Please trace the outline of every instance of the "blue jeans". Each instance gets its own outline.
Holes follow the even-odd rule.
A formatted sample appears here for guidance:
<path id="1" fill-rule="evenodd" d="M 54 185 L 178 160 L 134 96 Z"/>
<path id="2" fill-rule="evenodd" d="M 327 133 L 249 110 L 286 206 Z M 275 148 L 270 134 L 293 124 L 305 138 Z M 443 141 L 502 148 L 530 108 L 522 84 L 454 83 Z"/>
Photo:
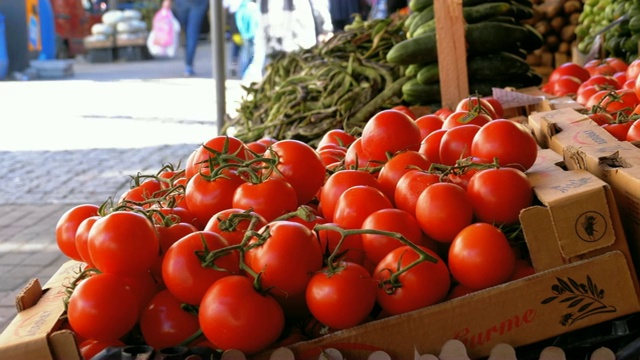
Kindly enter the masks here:
<path id="1" fill-rule="evenodd" d="M 175 0 L 174 12 L 176 17 L 180 23 L 182 29 L 185 33 L 186 43 L 185 65 L 189 68 L 193 68 L 194 59 L 197 46 L 202 25 L 204 19 L 207 14 L 209 1 L 207 0 Z"/>
<path id="2" fill-rule="evenodd" d="M 239 59 L 239 74 L 241 78 L 244 74 L 253 59 L 254 51 L 254 42 L 253 38 L 248 40 L 243 40 L 243 44 L 240 46 Z"/>

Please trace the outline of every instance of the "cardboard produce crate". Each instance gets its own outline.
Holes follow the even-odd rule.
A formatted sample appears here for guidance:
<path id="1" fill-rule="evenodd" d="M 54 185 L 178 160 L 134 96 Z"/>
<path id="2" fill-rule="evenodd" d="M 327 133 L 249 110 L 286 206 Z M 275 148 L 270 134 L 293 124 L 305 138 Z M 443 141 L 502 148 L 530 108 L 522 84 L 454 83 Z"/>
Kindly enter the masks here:
<path id="1" fill-rule="evenodd" d="M 436 354 L 451 338 L 463 342 L 471 359 L 487 356 L 496 345 L 503 343 L 516 347 L 530 344 L 562 334 L 640 311 L 638 296 L 638 281 L 610 186 L 585 170 L 567 171 L 557 165 L 563 158 L 552 150 L 541 150 L 537 162 L 528 172 L 539 202 L 521 213 L 521 220 L 536 274 L 522 279 L 483 290 L 416 311 L 375 321 L 288 347 L 298 359 L 317 359 L 322 349 L 335 348 L 350 359 L 364 359 L 377 350 L 382 350 L 395 359 L 411 359 L 416 354 Z M 41 290 L 36 280 L 28 285 L 17 300 L 19 312 L 9 326 L 0 336 L 0 359 L 80 359 L 74 335 L 71 331 L 62 329 L 64 285 L 74 278 L 81 263 L 69 260 Z M 272 353 L 266 352 L 253 358 L 268 359 Z"/>

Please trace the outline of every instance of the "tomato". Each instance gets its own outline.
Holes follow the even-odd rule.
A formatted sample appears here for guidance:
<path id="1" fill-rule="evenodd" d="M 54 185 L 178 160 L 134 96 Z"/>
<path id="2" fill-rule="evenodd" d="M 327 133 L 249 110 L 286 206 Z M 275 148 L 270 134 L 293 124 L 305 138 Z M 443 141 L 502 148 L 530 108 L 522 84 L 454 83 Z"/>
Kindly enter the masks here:
<path id="1" fill-rule="evenodd" d="M 398 105 L 391 108 L 392 110 L 396 110 L 404 113 L 410 117 L 412 119 L 417 119 L 417 117 L 416 115 L 408 106 L 404 105 Z"/>
<path id="2" fill-rule="evenodd" d="M 238 252 L 230 251 L 208 263 L 206 258 L 210 253 L 228 246 L 227 241 L 217 233 L 206 231 L 198 231 L 185 236 L 172 245 L 165 254 L 162 264 L 162 278 L 167 289 L 180 301 L 193 305 L 199 305 L 204 294 L 211 284 L 224 277 L 240 273 Z"/>
<path id="3" fill-rule="evenodd" d="M 441 139 L 439 151 L 440 163 L 446 165 L 451 166 L 455 165 L 458 160 L 468 157 L 471 154 L 472 142 L 476 134 L 481 128 L 481 126 L 472 124 L 468 124 L 464 125 L 460 125 L 450 129 L 448 129 Z"/>
<path id="4" fill-rule="evenodd" d="M 424 233 L 434 240 L 445 243 L 450 243 L 460 230 L 472 223 L 473 215 L 473 209 L 471 200 L 465 190 L 456 184 L 442 182 L 430 185 L 421 193 L 417 200 L 415 214 L 418 221 Z"/>
<path id="5" fill-rule="evenodd" d="M 245 253 L 245 264 L 256 273 L 261 273 L 260 278 L 263 289 L 267 289 L 283 306 L 287 314 L 294 313 L 298 315 L 305 311 L 304 295 L 311 276 L 323 267 L 323 253 L 318 240 L 314 233 L 302 224 L 288 221 L 273 221 L 258 231 L 261 235 L 252 237 L 249 243 L 249 249 Z"/>
<path id="6" fill-rule="evenodd" d="M 588 117 L 598 125 L 602 126 L 608 124 L 615 122 L 615 121 L 612 115 L 606 112 L 592 112 L 587 114 Z"/>
<path id="7" fill-rule="evenodd" d="M 617 115 L 616 112 L 621 112 L 627 115 L 631 114 L 634 108 L 638 105 L 639 101 L 634 91 L 625 89 L 621 89 L 619 90 L 602 90 L 597 92 L 588 99 L 585 107 L 590 109 L 597 105 L 602 107 L 607 112 L 611 113 L 616 119 Z"/>
<path id="8" fill-rule="evenodd" d="M 628 141 L 632 142 L 636 141 L 640 141 L 640 122 L 636 120 L 631 122 L 632 123 L 627 132 L 626 139 Z"/>
<path id="9" fill-rule="evenodd" d="M 490 120 L 493 119 L 498 118 L 498 115 L 493 106 L 491 102 L 484 98 L 476 96 L 471 96 L 461 99 L 457 104 L 455 110 L 456 112 L 463 111 L 472 112 L 478 114 L 483 114 L 488 116 Z"/>
<path id="10" fill-rule="evenodd" d="M 369 119 L 364 126 L 361 137 L 363 150 L 370 160 L 382 161 L 383 162 L 387 160 L 387 154 L 394 154 L 399 151 L 404 150 L 419 150 L 421 140 L 419 127 L 411 117 L 397 110 L 382 110 Z"/>
<path id="11" fill-rule="evenodd" d="M 267 220 L 263 217 L 255 212 L 236 208 L 231 208 L 223 210 L 213 215 L 203 230 L 220 234 L 230 245 L 237 245 L 242 242 L 246 232 L 253 220 L 254 224 L 252 230 L 258 230 L 267 224 Z"/>
<path id="12" fill-rule="evenodd" d="M 246 147 L 249 151 L 253 152 L 256 156 L 260 156 L 264 155 L 264 154 L 268 148 L 268 146 L 263 143 L 257 142 L 259 141 L 252 141 L 248 143 L 246 143 Z"/>
<path id="13" fill-rule="evenodd" d="M 91 204 L 80 204 L 69 209 L 61 216 L 56 225 L 55 231 L 57 244 L 62 253 L 73 260 L 82 261 L 83 260 L 76 246 L 76 232 L 81 222 L 90 217 L 98 215 L 99 206 Z"/>
<path id="14" fill-rule="evenodd" d="M 433 114 L 438 116 L 444 119 L 450 115 L 453 111 L 451 108 L 446 107 L 442 107 L 442 108 L 436 110 Z"/>
<path id="15" fill-rule="evenodd" d="M 496 115 L 495 119 L 503 118 L 504 114 L 504 108 L 501 102 L 497 99 L 491 96 L 490 96 L 482 98 L 484 99 L 491 104 L 495 111 Z"/>
<path id="16" fill-rule="evenodd" d="M 532 205 L 534 196 L 532 187 L 526 175 L 521 171 L 517 169 L 505 167 L 482 170 L 472 176 L 467 187 L 467 194 L 473 206 L 474 217 L 479 221 L 495 224 L 515 224 L 519 222 L 519 215 L 522 210 Z"/>
<path id="17" fill-rule="evenodd" d="M 323 135 L 320 139 L 316 148 L 319 152 L 325 145 L 329 144 L 333 144 L 345 148 L 349 147 L 356 139 L 356 137 L 342 129 L 331 129 L 323 134 Z"/>
<path id="18" fill-rule="evenodd" d="M 425 137 L 422 142 L 420 147 L 419 152 L 425 155 L 428 161 L 432 163 L 441 163 L 439 151 L 441 142 L 444 135 L 448 130 L 446 129 L 440 129 L 434 131 Z"/>
<path id="19" fill-rule="evenodd" d="M 362 138 L 357 138 L 347 149 L 345 154 L 344 161 L 345 168 L 350 169 L 367 169 L 373 167 L 379 166 L 379 164 L 385 162 L 386 158 L 384 160 L 380 161 L 373 159 L 366 153 L 362 147 Z"/>
<path id="20" fill-rule="evenodd" d="M 513 273 L 509 279 L 509 281 L 520 279 L 526 277 L 535 273 L 535 270 L 531 264 L 527 260 L 521 259 L 517 259 L 515 264 L 515 268 Z"/>
<path id="21" fill-rule="evenodd" d="M 146 344 L 151 346 L 156 349 L 160 349 L 179 345 L 198 331 L 200 327 L 197 314 L 188 312 L 182 308 L 182 302 L 175 297 L 171 292 L 165 289 L 157 293 L 145 307 L 141 313 L 140 320 L 140 329 Z"/>
<path id="22" fill-rule="evenodd" d="M 589 73 L 592 76 L 600 74 L 609 76 L 614 74 L 617 70 L 603 59 L 594 59 L 587 62 L 584 67 Z"/>
<path id="23" fill-rule="evenodd" d="M 159 290 L 161 287 L 154 277 L 151 272 L 146 272 L 138 275 L 128 276 L 123 278 L 128 287 L 132 290 L 138 301 L 140 313 L 145 308 L 148 303 Z"/>
<path id="24" fill-rule="evenodd" d="M 284 329 L 285 319 L 283 310 L 277 301 L 270 295 L 258 293 L 253 285 L 253 279 L 243 276 L 233 275 L 219 280 L 210 287 L 205 294 L 199 309 L 198 317 L 200 325 L 205 336 L 216 348 L 223 350 L 236 349 L 247 355 L 253 355 L 266 349 L 278 339 Z"/>
<path id="25" fill-rule="evenodd" d="M 93 225 L 100 217 L 99 215 L 95 215 L 87 218 L 80 223 L 77 228 L 75 239 L 75 245 L 79 255 L 82 260 L 90 267 L 94 267 L 93 262 L 91 259 L 89 250 L 88 246 L 89 240 L 89 234 L 90 230 Z"/>
<path id="26" fill-rule="evenodd" d="M 623 85 L 627 82 L 626 73 L 624 72 L 616 72 L 616 73 L 611 76 L 616 80 L 616 82 L 619 84 Z"/>
<path id="27" fill-rule="evenodd" d="M 478 166 L 490 164 L 494 163 L 492 160 L 470 156 L 458 162 L 460 167 L 461 168 L 455 169 L 448 174 L 445 179 L 448 182 L 458 185 L 467 191 L 468 184 L 470 180 L 477 172 L 485 170 L 486 169 Z"/>
<path id="28" fill-rule="evenodd" d="M 93 357 L 105 349 L 111 347 L 124 347 L 125 345 L 122 341 L 118 340 L 105 341 L 101 341 L 91 339 L 85 340 L 78 344 L 78 349 L 79 349 L 83 359 L 93 359 Z"/>
<path id="29" fill-rule="evenodd" d="M 185 190 L 185 198 L 190 211 L 195 217 L 200 224 L 206 224 L 213 215 L 219 211 L 230 208 L 233 200 L 233 194 L 236 189 L 245 182 L 234 170 L 226 169 L 219 175 L 207 175 L 200 173 L 194 175 L 187 183 Z"/>
<path id="30" fill-rule="evenodd" d="M 579 87 L 582 83 L 577 77 L 564 75 L 552 82 L 552 94 L 556 96 L 565 96 L 576 95 L 578 91 Z"/>
<path id="31" fill-rule="evenodd" d="M 433 114 L 427 114 L 422 116 L 415 120 L 420 130 L 420 135 L 422 140 L 423 139 L 432 132 L 436 130 L 441 129 L 444 121 L 441 117 Z"/>
<path id="32" fill-rule="evenodd" d="M 410 150 L 397 153 L 382 166 L 378 175 L 378 181 L 385 196 L 393 202 L 396 185 L 399 179 L 407 172 L 412 169 L 419 169 L 426 170 L 429 168 L 430 164 L 424 155 L 416 151 Z"/>
<path id="33" fill-rule="evenodd" d="M 515 269 L 516 258 L 505 235 L 496 227 L 488 223 L 478 222 L 469 225 L 459 232 L 451 243 L 448 254 L 448 264 L 452 275 L 458 282 L 472 289 L 478 290 L 494 286 L 508 281 Z"/>
<path id="34" fill-rule="evenodd" d="M 548 82 L 554 82 L 558 79 L 564 76 L 570 76 L 574 77 L 578 79 L 580 83 L 588 80 L 591 76 L 588 70 L 582 66 L 576 63 L 570 62 L 566 62 L 556 67 L 549 75 Z"/>
<path id="35" fill-rule="evenodd" d="M 90 257 L 96 267 L 104 273 L 115 273 L 125 275 L 135 275 L 149 271 L 157 257 L 160 250 L 158 234 L 154 226 L 150 220 L 140 213 L 128 211 L 116 211 L 98 219 L 89 230 L 88 246 Z"/>
<path id="36" fill-rule="evenodd" d="M 246 182 L 237 187 L 233 195 L 232 203 L 230 207 L 246 210 L 251 209 L 268 221 L 271 221 L 282 215 L 296 210 L 299 204 L 296 191 L 285 179 L 278 177 L 272 177 L 257 183 Z"/>
<path id="37" fill-rule="evenodd" d="M 585 105 L 590 97 L 599 91 L 599 86 L 593 85 L 588 85 L 584 86 L 584 82 L 579 88 L 576 93 L 576 99 L 575 99 L 578 104 Z"/>
<path id="38" fill-rule="evenodd" d="M 393 206 L 390 200 L 385 196 L 383 192 L 374 186 L 362 185 L 357 185 L 345 190 L 339 197 L 334 210 L 333 221 L 340 226 L 347 229 L 359 229 L 366 218 L 374 212 L 381 209 L 392 208 Z"/>
<path id="39" fill-rule="evenodd" d="M 293 187 L 297 195 L 298 205 L 306 204 L 313 199 L 325 180 L 325 167 L 319 154 L 309 145 L 301 141 L 291 139 L 278 141 L 272 145 L 265 155 L 266 158 L 278 159 L 274 170 L 269 177 L 282 177 Z"/>
<path id="40" fill-rule="evenodd" d="M 250 153 L 247 149 L 243 141 L 234 137 L 220 135 L 209 139 L 196 149 L 189 158 L 185 166 L 185 177 L 189 179 L 198 173 L 203 169 L 210 173 L 210 164 L 215 168 L 225 163 L 237 163 L 246 160 L 250 157 Z M 229 154 L 238 159 L 228 159 Z M 227 156 L 224 159 L 222 155 Z"/>
<path id="41" fill-rule="evenodd" d="M 637 77 L 635 82 L 633 90 L 637 97 L 640 98 L 640 79 L 639 81 L 640 77 Z"/>
<path id="42" fill-rule="evenodd" d="M 340 195 L 347 189 L 357 185 L 366 185 L 375 187 L 381 189 L 381 186 L 376 178 L 371 173 L 361 170 L 346 169 L 348 170 L 344 170 L 338 171 L 329 176 L 320 192 L 320 205 L 323 217 L 332 223 L 333 219 L 333 214 Z"/>
<path id="43" fill-rule="evenodd" d="M 452 287 L 452 288 L 448 295 L 447 294 L 446 300 L 450 300 L 456 298 L 466 295 L 475 291 L 475 290 L 461 284 L 457 284 Z"/>
<path id="44" fill-rule="evenodd" d="M 346 155 L 346 150 L 338 149 L 334 149 L 325 147 L 317 152 L 320 157 L 324 168 L 334 163 L 339 162 L 345 159 Z"/>
<path id="45" fill-rule="evenodd" d="M 363 229 L 383 231 L 396 233 L 402 235 L 409 241 L 417 245 L 423 245 L 423 233 L 417 220 L 412 214 L 400 209 L 392 208 L 387 208 L 376 211 L 370 214 L 364 221 L 361 228 Z M 365 256 L 371 263 L 376 264 L 391 251 L 396 248 L 405 245 L 398 239 L 384 235 L 371 233 L 361 234 L 362 246 Z"/>
<path id="46" fill-rule="evenodd" d="M 640 58 L 636 58 L 635 60 L 631 61 L 631 63 L 629 63 L 626 72 L 625 70 L 627 79 L 631 79 L 635 80 L 638 76 L 640 73 Z"/>
<path id="47" fill-rule="evenodd" d="M 440 175 L 417 170 L 410 170 L 401 177 L 398 181 L 394 195 L 394 201 L 397 208 L 405 211 L 415 216 L 415 212 L 417 200 L 423 190 L 430 185 L 435 183 L 440 182 Z"/>
<path id="48" fill-rule="evenodd" d="M 377 283 L 372 278 L 368 271 L 361 265 L 354 263 L 342 261 L 336 265 L 336 272 L 326 268 L 313 275 L 306 290 L 306 299 L 310 312 L 317 320 L 333 329 L 346 329 L 360 324 L 365 321 L 373 309 L 376 302 Z"/>
<path id="49" fill-rule="evenodd" d="M 470 154 L 475 157 L 491 160 L 497 158 L 498 162 L 501 166 L 513 167 L 525 171 L 529 169 L 534 163 L 537 157 L 538 147 L 535 137 L 532 134 L 524 125 L 511 120 L 501 119 L 497 119 L 479 129 L 472 141 Z"/>
<path id="50" fill-rule="evenodd" d="M 164 257 L 164 255 L 173 244 L 185 236 L 198 231 L 198 229 L 194 224 L 183 222 L 179 222 L 166 226 L 155 226 L 159 237 L 160 251 L 151 269 L 151 272 L 158 281 L 162 281 L 162 264 Z"/>
<path id="51" fill-rule="evenodd" d="M 327 228 L 316 230 L 317 236 L 324 254 L 324 257 L 327 258 L 333 254 L 338 246 L 339 244 L 338 255 L 337 260 L 342 260 L 354 263 L 363 264 L 364 258 L 364 252 L 362 242 L 361 234 L 353 234 L 345 237 L 341 241 L 341 232 Z M 336 223 L 325 223 L 322 225 L 334 226 L 338 226 Z"/>
<path id="52" fill-rule="evenodd" d="M 628 65 L 626 61 L 621 58 L 617 57 L 608 57 L 604 59 L 605 63 L 606 63 L 616 70 L 616 72 L 624 72 L 628 69 Z"/>
<path id="53" fill-rule="evenodd" d="M 446 297 L 451 284 L 450 273 L 444 261 L 433 251 L 424 247 L 419 247 L 425 252 L 435 258 L 438 262 L 423 261 L 398 276 L 397 281 L 402 285 L 394 288 L 388 282 L 391 276 L 404 269 L 419 258 L 419 254 L 413 249 L 408 246 L 403 246 L 393 250 L 380 261 L 373 272 L 373 278 L 379 282 L 385 282 L 378 288 L 376 297 L 377 302 L 384 311 L 392 315 L 396 315 L 415 310 L 441 302 Z"/>
<path id="54" fill-rule="evenodd" d="M 442 129 L 450 129 L 458 126 L 465 125 L 475 125 L 482 126 L 490 122 L 492 119 L 489 115 L 472 111 L 458 110 L 449 115 L 444 121 L 442 125 Z"/>
<path id="55" fill-rule="evenodd" d="M 91 276 L 81 281 L 74 290 L 69 299 L 67 313 L 69 323 L 75 332 L 83 338 L 104 341 L 111 341 L 119 339 L 129 332 L 137 322 L 139 311 L 139 300 L 120 275 L 108 273 L 99 273 Z"/>
<path id="56" fill-rule="evenodd" d="M 628 134 L 632 126 L 635 121 L 614 121 L 614 122 L 600 126 L 610 134 L 620 141 L 624 141 L 627 140 Z"/>

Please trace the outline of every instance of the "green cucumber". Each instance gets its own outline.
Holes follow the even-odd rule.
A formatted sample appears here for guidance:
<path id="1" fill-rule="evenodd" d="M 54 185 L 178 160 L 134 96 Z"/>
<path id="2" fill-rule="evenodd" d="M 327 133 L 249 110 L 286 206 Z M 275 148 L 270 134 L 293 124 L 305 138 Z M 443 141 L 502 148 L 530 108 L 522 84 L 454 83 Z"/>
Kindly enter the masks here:
<path id="1" fill-rule="evenodd" d="M 490 2 L 478 5 L 466 7 L 463 7 L 462 12 L 463 17 L 466 23 L 470 24 L 472 23 L 476 23 L 496 17 L 507 16 L 511 15 L 512 6 L 510 4 L 502 2 Z M 435 31 L 435 19 L 432 19 L 415 28 L 413 31 L 409 30 L 409 37 L 416 37 L 421 35 L 430 31 Z"/>
<path id="2" fill-rule="evenodd" d="M 419 12 L 427 8 L 428 7 L 433 5 L 433 0 L 409 0 L 408 5 L 411 11 L 415 13 Z"/>
<path id="3" fill-rule="evenodd" d="M 531 41 L 532 35 L 528 29 L 522 25 L 514 25 L 505 23 L 484 21 L 479 23 L 466 25 L 465 37 L 468 49 L 468 54 L 486 54 L 498 52 L 504 49 L 512 48 L 519 44 L 527 50 L 524 46 L 524 41 Z M 407 39 L 395 44 L 386 55 L 386 59 L 389 63 L 401 65 L 407 65 L 415 63 L 432 63 L 437 61 L 437 55 L 436 34 L 433 32 L 417 37 Z M 541 46 L 537 44 L 527 44 L 528 48 L 536 45 Z"/>
<path id="4" fill-rule="evenodd" d="M 523 59 L 515 55 L 505 52 L 498 52 L 498 53 L 474 56 L 468 58 L 467 63 L 467 71 L 469 79 L 480 81 L 498 79 L 524 78 L 531 69 L 530 65 Z M 425 65 L 421 68 L 416 77 L 419 83 L 424 84 L 434 83 L 439 81 L 439 70 L 437 62 Z"/>
<path id="5" fill-rule="evenodd" d="M 404 72 L 404 75 L 410 77 L 416 77 L 419 72 L 425 65 L 423 64 L 411 64 L 409 65 L 408 65 Z"/>
<path id="6" fill-rule="evenodd" d="M 438 63 L 433 63 L 425 65 L 421 68 L 416 77 L 419 83 L 423 84 L 427 84 L 434 83 L 439 81 L 439 70 Z"/>

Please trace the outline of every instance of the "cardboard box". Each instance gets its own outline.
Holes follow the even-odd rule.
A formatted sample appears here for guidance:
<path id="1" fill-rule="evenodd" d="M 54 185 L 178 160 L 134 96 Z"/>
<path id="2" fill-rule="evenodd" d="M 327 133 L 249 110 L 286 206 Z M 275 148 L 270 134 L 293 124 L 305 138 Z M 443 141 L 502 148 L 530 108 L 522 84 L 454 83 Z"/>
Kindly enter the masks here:
<path id="1" fill-rule="evenodd" d="M 289 346 L 298 359 L 317 359 L 322 349 L 335 348 L 350 359 L 366 359 L 375 350 L 382 350 L 395 359 L 411 359 L 416 354 L 437 354 L 450 339 L 461 340 L 471 358 L 486 357 L 497 344 L 504 343 L 517 347 L 533 343 L 568 332 L 640 311 L 637 279 L 611 189 L 606 183 L 584 170 L 566 171 L 562 166 L 561 156 L 548 149 L 540 151 L 538 161 L 528 172 L 539 202 L 521 213 L 521 221 L 534 265 L 539 272 L 528 277 L 473 293 L 410 313 L 386 318 Z M 27 288 L 23 298 L 31 298 L 0 338 L 0 359 L 79 359 L 75 337 L 67 330 L 59 330 L 63 307 L 64 286 L 77 272 L 79 263 L 70 260 L 46 285 L 42 295 Z M 268 359 L 272 353 L 266 352 L 252 358 Z"/>
<path id="2" fill-rule="evenodd" d="M 477 292 L 413 312 L 379 320 L 290 346 L 298 359 L 317 359 L 322 348 L 337 348 L 350 359 L 365 359 L 370 352 L 384 350 L 395 359 L 413 358 L 414 354 L 438 353 L 438 349 L 449 339 L 459 339 L 466 345 L 469 356 L 476 358 L 488 356 L 492 347 L 500 343 L 507 343 L 515 347 L 531 344 L 564 333 L 639 311 L 637 278 L 610 186 L 585 170 L 567 171 L 561 167 L 562 157 L 550 150 L 541 150 L 537 162 L 528 173 L 541 204 L 525 209 L 521 214 L 521 220 L 534 265 L 538 272 L 532 276 Z"/>

